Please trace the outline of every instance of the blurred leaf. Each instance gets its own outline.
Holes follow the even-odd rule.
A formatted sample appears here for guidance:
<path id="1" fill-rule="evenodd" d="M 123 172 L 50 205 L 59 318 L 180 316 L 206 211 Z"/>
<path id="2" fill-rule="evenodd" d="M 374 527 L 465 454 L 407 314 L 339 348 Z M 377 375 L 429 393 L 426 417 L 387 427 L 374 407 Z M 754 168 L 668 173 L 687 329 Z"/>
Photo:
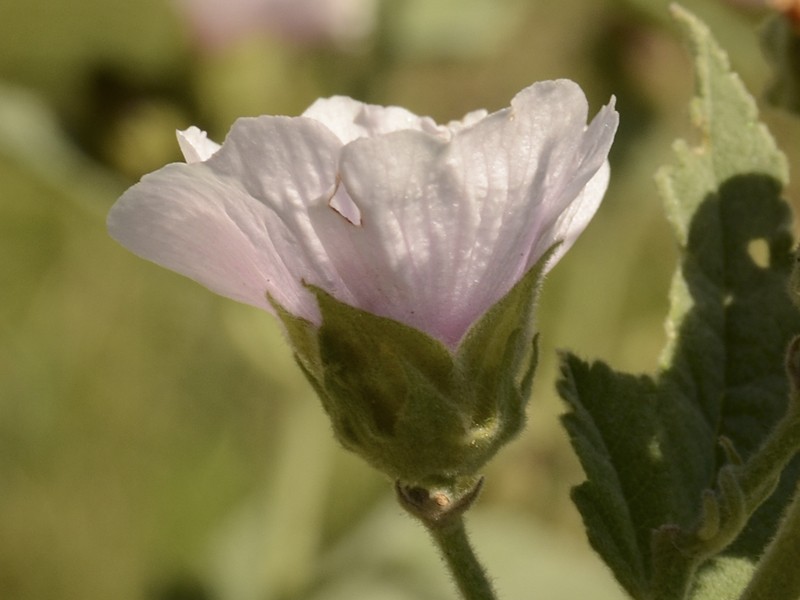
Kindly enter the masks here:
<path id="1" fill-rule="evenodd" d="M 800 30 L 786 15 L 775 15 L 767 21 L 761 33 L 762 46 L 773 70 L 773 78 L 767 90 L 767 98 L 773 104 L 800 115 Z"/>
<path id="2" fill-rule="evenodd" d="M 252 497 L 228 517 L 211 540 L 210 558 L 213 587 L 220 598 L 234 598 L 238 600 L 270 600 L 290 597 L 299 593 L 315 573 L 324 527 L 323 519 L 328 498 L 326 490 L 331 472 L 331 457 L 337 450 L 323 412 L 312 397 L 303 397 L 289 407 L 280 431 L 275 433 L 279 446 L 268 486 Z"/>
<path id="3" fill-rule="evenodd" d="M 50 111 L 35 95 L 0 87 L 0 327 L 0 537 L 0 597 L 23 600 L 45 598 L 141 598 L 154 582 L 175 581 L 171 574 L 184 571 L 204 545 L 210 526 L 262 477 L 262 463 L 272 443 L 268 432 L 288 394 L 269 374 L 246 367 L 225 337 L 219 309 L 223 302 L 196 285 L 143 263 L 116 245 L 105 232 L 105 212 L 122 187 L 116 179 L 80 154 L 61 134 Z"/>
<path id="4" fill-rule="evenodd" d="M 123 65 L 126 69 L 143 73 L 159 71 L 172 64 L 182 52 L 183 44 L 179 23 L 169 3 L 162 0 L 143 0 L 133 3 L 122 0 L 82 0 L 77 3 L 70 0 L 27 0 L 23 2 L 11 0 L 0 3 L 0 76 L 46 91 L 59 107 L 66 104 L 75 109 L 84 89 L 85 79 L 92 69 L 106 65 Z"/>
<path id="5" fill-rule="evenodd" d="M 786 162 L 767 131 L 757 120 L 757 109 L 705 26 L 686 12 L 676 13 L 686 28 L 695 60 L 698 95 L 692 102 L 692 117 L 702 136 L 697 148 L 680 141 L 675 146 L 679 166 L 661 171 L 658 181 L 681 251 L 681 263 L 673 281 L 672 302 L 668 324 L 671 337 L 658 377 L 618 374 L 602 364 L 588 365 L 571 354 L 564 357 L 560 392 L 572 410 L 563 419 L 589 480 L 574 490 L 574 500 L 581 511 L 591 542 L 634 598 L 651 598 L 659 556 L 652 550 L 653 531 L 667 524 L 690 530 L 699 517 L 702 491 L 714 487 L 717 472 L 724 462 L 717 448 L 718 436 L 726 436 L 745 459 L 756 449 L 774 423 L 783 415 L 788 393 L 782 354 L 792 334 L 800 330 L 800 319 L 785 291 L 792 263 L 789 207 L 778 195 L 787 178 Z M 723 555 L 754 561 L 769 537 L 796 478 L 795 468 L 779 491 L 756 513 L 747 529 Z M 708 571 L 704 586 L 713 590 L 714 571 Z"/>
<path id="6" fill-rule="evenodd" d="M 394 499 L 379 505 L 347 536 L 320 557 L 317 592 L 306 597 L 310 600 L 368 599 L 403 600 L 441 600 L 455 598 L 456 593 L 424 528 L 398 512 Z M 622 595 L 617 585 L 587 550 L 578 548 L 572 539 L 534 521 L 525 514 L 484 508 L 479 505 L 470 511 L 468 523 L 472 538 L 487 569 L 496 579 L 499 592 L 503 598 L 521 598 L 541 597 L 550 600 L 573 600 L 577 598 L 590 598 L 594 600 L 619 600 Z"/>
<path id="7" fill-rule="evenodd" d="M 756 21 L 753 17 L 753 13 L 764 12 L 767 3 L 760 0 L 684 0 L 679 4 L 689 10 L 709 26 L 715 33 L 715 37 L 726 50 L 741 77 L 749 84 L 762 83 L 764 67 L 763 60 L 758 51 L 758 41 L 754 31 Z M 639 22 L 658 23 L 674 31 L 674 21 L 670 19 L 670 7 L 677 3 L 673 0 L 611 0 L 616 4 L 629 7 L 640 14 Z M 735 10 L 737 2 L 743 5 L 739 7 L 745 10 Z"/>
<path id="8" fill-rule="evenodd" d="M 392 34 L 392 50 L 399 54 L 419 58 L 476 58 L 496 51 L 515 31 L 521 20 L 526 4 L 518 0 L 439 0 L 435 2 L 424 0 L 405 0 L 393 6 L 386 2 L 386 11 L 390 17 L 388 25 Z"/>
<path id="9" fill-rule="evenodd" d="M 0 156 L 4 156 L 9 163 L 28 171 L 44 186 L 51 186 L 59 195 L 67 198 L 69 202 L 99 217 L 104 214 L 104 206 L 94 201 L 104 193 L 114 197 L 122 187 L 118 180 L 89 161 L 65 137 L 53 112 L 42 97 L 28 90 L 0 82 Z M 44 206 L 47 202 L 35 202 L 38 207 Z"/>

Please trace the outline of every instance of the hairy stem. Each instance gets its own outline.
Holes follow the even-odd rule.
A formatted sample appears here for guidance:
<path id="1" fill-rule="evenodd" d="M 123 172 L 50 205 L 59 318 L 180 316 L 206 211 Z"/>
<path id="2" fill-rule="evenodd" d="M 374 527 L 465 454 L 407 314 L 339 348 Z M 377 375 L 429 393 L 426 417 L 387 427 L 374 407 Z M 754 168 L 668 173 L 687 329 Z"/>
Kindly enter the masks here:
<path id="1" fill-rule="evenodd" d="M 443 527 L 428 528 L 445 561 L 457 587 L 465 600 L 492 600 L 496 598 L 490 582 L 483 567 L 479 562 L 472 548 L 466 533 L 462 516 Z"/>
<path id="2" fill-rule="evenodd" d="M 422 522 L 429 531 L 447 566 L 454 581 L 464 600 L 496 600 L 496 596 L 485 570 L 478 560 L 469 541 L 464 524 L 463 513 L 472 505 L 478 494 L 482 485 L 482 479 L 472 484 L 465 493 L 460 494 L 452 488 L 442 488 L 434 490 L 418 487 L 406 487 L 398 483 L 396 489 L 399 502 L 407 511 Z"/>
<path id="3" fill-rule="evenodd" d="M 800 549 L 800 486 L 799 486 L 779 528 L 776 536 L 768 547 L 740 600 L 795 600 L 800 597 Z"/>

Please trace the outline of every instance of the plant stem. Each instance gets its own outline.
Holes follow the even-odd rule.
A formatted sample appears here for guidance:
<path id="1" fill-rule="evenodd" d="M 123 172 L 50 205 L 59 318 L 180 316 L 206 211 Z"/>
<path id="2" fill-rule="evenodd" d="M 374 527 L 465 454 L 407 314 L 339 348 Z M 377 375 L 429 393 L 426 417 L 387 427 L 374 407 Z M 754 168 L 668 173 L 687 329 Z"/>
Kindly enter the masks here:
<path id="1" fill-rule="evenodd" d="M 398 501 L 409 513 L 421 521 L 429 531 L 447 566 L 464 600 L 496 600 L 496 596 L 486 572 L 478 560 L 469 541 L 464 524 L 463 514 L 472 505 L 479 493 L 482 486 L 482 479 L 471 479 L 454 485 L 431 489 L 415 486 L 409 487 L 397 482 L 396 487 Z"/>
<path id="2" fill-rule="evenodd" d="M 751 457 L 742 469 L 739 475 L 740 485 L 745 494 L 748 501 L 748 510 L 754 511 L 772 492 L 782 471 L 800 449 L 800 412 L 795 405 L 798 401 L 797 397 L 792 397 L 790 407 L 786 415 L 777 425 L 758 452 Z"/>
<path id="3" fill-rule="evenodd" d="M 495 600 L 496 596 L 484 569 L 478 560 L 472 548 L 467 535 L 462 516 L 447 522 L 444 527 L 432 527 L 428 528 L 461 594 L 465 600 Z"/>
<path id="4" fill-rule="evenodd" d="M 654 531 L 651 539 L 652 547 L 653 577 L 651 587 L 654 592 L 653 598 L 660 600 L 681 600 L 685 599 L 697 566 L 698 560 L 694 557 L 678 551 L 681 538 L 683 534 L 679 527 L 666 525 Z"/>
<path id="5" fill-rule="evenodd" d="M 793 500 L 785 514 L 776 536 L 767 548 L 749 584 L 739 600 L 795 600 L 800 597 L 800 549 L 800 487 L 799 485 Z"/>

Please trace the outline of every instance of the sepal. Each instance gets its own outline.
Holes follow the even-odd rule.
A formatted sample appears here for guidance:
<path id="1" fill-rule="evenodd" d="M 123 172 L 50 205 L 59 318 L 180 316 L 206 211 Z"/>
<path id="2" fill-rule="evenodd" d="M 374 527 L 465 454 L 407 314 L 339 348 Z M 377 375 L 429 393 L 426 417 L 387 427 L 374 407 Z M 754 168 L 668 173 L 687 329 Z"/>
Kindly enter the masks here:
<path id="1" fill-rule="evenodd" d="M 343 303 L 316 286 L 306 286 L 316 297 L 323 320 L 319 327 L 288 312 L 270 298 L 301 368 L 317 392 L 331 420 L 337 440 L 387 475 L 408 485 L 438 485 L 474 475 L 522 427 L 537 355 L 533 323 L 534 303 L 551 249 L 519 282 L 472 326 L 455 352 L 425 332 Z"/>

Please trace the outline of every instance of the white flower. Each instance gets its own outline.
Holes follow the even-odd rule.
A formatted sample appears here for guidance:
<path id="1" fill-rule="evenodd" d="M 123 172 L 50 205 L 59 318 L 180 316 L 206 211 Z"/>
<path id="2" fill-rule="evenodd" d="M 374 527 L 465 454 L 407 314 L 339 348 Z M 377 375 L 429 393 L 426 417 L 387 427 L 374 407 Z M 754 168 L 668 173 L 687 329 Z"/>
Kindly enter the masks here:
<path id="1" fill-rule="evenodd" d="M 454 349 L 472 324 L 509 290 L 555 242 L 561 242 L 548 268 L 566 252 L 596 212 L 609 180 L 607 156 L 619 121 L 611 100 L 587 126 L 587 102 L 580 88 L 568 79 L 534 84 L 516 95 L 510 107 L 492 114 L 477 111 L 444 126 L 400 108 L 368 105 L 341 96 L 317 101 L 298 118 L 268 116 L 238 119 L 221 148 L 194 127 L 178 135 L 188 164 L 172 164 L 144 177 L 118 200 L 107 217 L 110 235 L 136 254 L 194 279 L 219 294 L 272 311 L 268 295 L 289 312 L 319 325 L 321 319 L 316 300 L 304 284 L 317 285 L 342 302 L 420 329 Z"/>

